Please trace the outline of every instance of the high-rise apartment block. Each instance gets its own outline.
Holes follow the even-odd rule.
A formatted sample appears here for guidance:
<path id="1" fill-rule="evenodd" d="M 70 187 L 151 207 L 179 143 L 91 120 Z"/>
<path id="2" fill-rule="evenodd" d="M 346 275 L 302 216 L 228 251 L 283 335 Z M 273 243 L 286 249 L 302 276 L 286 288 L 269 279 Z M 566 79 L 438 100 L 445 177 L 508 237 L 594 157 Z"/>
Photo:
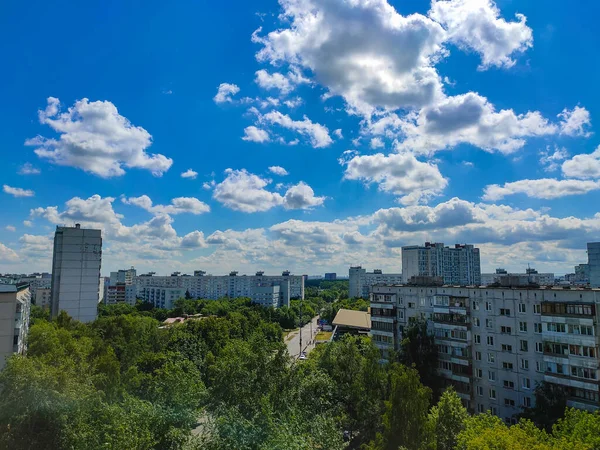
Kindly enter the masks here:
<path id="1" fill-rule="evenodd" d="M 121 269 L 115 272 L 110 272 L 110 277 L 106 279 L 104 286 L 104 300 L 105 304 L 112 304 L 124 302 L 134 306 L 137 299 L 137 289 L 134 283 L 137 272 L 133 266 L 129 269 Z"/>
<path id="2" fill-rule="evenodd" d="M 31 295 L 27 283 L 21 283 L 17 284 L 0 284 L 0 370 L 4 367 L 6 359 L 13 354 L 23 354 L 26 350 L 26 341 L 29 325 Z"/>
<path id="3" fill-rule="evenodd" d="M 53 317 L 57 316 L 61 310 L 66 311 L 73 319 L 83 322 L 93 321 L 96 317 L 100 290 L 100 276 L 102 249 L 102 239 L 100 230 L 84 229 L 77 223 L 74 227 L 67 227 L 57 226 L 54 239 L 54 246 L 51 291 L 51 312 Z"/>
<path id="4" fill-rule="evenodd" d="M 480 254 L 479 249 L 467 244 L 457 244 L 453 247 L 447 247 L 442 243 L 432 243 L 426 242 L 424 246 L 402 246 L 402 272 L 404 283 L 409 283 L 412 277 L 441 277 L 444 284 L 461 285 L 473 285 L 477 286 L 481 284 Z"/>
<path id="5" fill-rule="evenodd" d="M 368 272 L 360 266 L 352 266 L 349 270 L 349 297 L 354 298 L 359 297 L 368 298 L 371 286 L 378 284 L 402 284 L 402 274 L 384 274 L 381 270 L 377 269 L 372 272 Z"/>
<path id="6" fill-rule="evenodd" d="M 527 268 L 524 273 L 509 273 L 504 269 L 499 268 L 493 273 L 481 273 L 481 286 L 487 286 L 493 284 L 497 284 L 504 285 L 508 284 L 513 285 L 517 283 L 522 285 L 535 284 L 542 286 L 551 286 L 555 284 L 555 277 L 554 273 L 540 273 L 536 270 L 532 268 Z"/>
<path id="7" fill-rule="evenodd" d="M 534 389 L 539 382 L 547 382 L 563 387 L 568 397 L 568 406 L 592 410 L 599 408 L 599 347 L 598 305 L 600 301 L 600 290 L 579 288 L 486 287 L 428 286 L 373 286 L 371 297 L 371 334 L 375 343 L 385 354 L 389 349 L 399 349 L 403 331 L 413 318 L 421 317 L 427 320 L 434 335 L 439 354 L 439 373 L 449 385 L 453 386 L 471 412 L 490 411 L 509 422 L 524 407 L 534 406 Z"/>
<path id="8" fill-rule="evenodd" d="M 588 262 L 589 278 L 589 283 L 592 288 L 600 287 L 600 242 L 594 242 L 590 243 L 587 243 Z"/>

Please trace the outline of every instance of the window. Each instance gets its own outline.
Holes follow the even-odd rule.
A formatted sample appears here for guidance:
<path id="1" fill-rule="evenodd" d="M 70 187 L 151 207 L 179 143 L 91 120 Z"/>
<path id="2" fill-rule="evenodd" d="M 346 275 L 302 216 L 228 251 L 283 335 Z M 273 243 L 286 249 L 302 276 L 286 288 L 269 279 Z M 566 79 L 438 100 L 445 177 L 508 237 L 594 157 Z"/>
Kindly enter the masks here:
<path id="1" fill-rule="evenodd" d="M 523 378 L 522 381 L 522 387 L 525 389 L 531 389 L 531 380 L 528 378 Z"/>
<path id="2" fill-rule="evenodd" d="M 523 352 L 527 352 L 528 350 L 528 341 L 524 340 L 520 340 L 520 350 Z"/>
<path id="3" fill-rule="evenodd" d="M 586 335 L 593 336 L 594 334 L 594 329 L 592 326 L 580 325 L 569 325 L 568 328 L 568 333 L 572 334 L 581 335 Z"/>
<path id="4" fill-rule="evenodd" d="M 513 363 L 504 361 L 506 362 L 504 362 L 502 363 L 503 369 L 510 370 L 514 369 L 513 368 Z"/>
<path id="5" fill-rule="evenodd" d="M 492 311 L 492 306 L 491 302 L 486 301 L 485 303 L 486 311 Z"/>
<path id="6" fill-rule="evenodd" d="M 483 387 L 481 386 L 477 386 L 477 393 L 479 396 L 483 396 Z"/>
<path id="7" fill-rule="evenodd" d="M 526 396 L 526 397 L 523 398 L 523 406 L 528 408 L 531 407 L 531 397 Z"/>
<path id="8" fill-rule="evenodd" d="M 479 334 L 475 334 L 474 336 L 474 340 L 475 344 L 480 344 L 481 342 L 481 336 Z"/>
<path id="9" fill-rule="evenodd" d="M 494 337 L 492 336 L 487 336 L 487 343 L 489 346 L 493 346 L 494 344 Z"/>
<path id="10" fill-rule="evenodd" d="M 404 310 L 399 310 L 399 319 L 404 320 Z"/>
<path id="11" fill-rule="evenodd" d="M 505 406 L 515 406 L 515 401 L 512 399 L 505 398 L 504 401 Z"/>
<path id="12" fill-rule="evenodd" d="M 492 319 L 486 319 L 486 328 L 491 328 L 489 329 L 493 328 L 493 323 Z"/>
<path id="13" fill-rule="evenodd" d="M 496 372 L 494 371 L 488 371 L 488 380 L 494 382 L 496 381 Z"/>
<path id="14" fill-rule="evenodd" d="M 525 370 L 529 370 L 529 361 L 526 359 L 522 358 L 521 361 L 521 369 Z"/>
<path id="15" fill-rule="evenodd" d="M 567 327 L 566 329 L 566 324 L 560 323 L 547 323 L 547 331 L 549 332 L 566 333 Z"/>
<path id="16" fill-rule="evenodd" d="M 581 367 L 571 366 L 571 376 L 579 378 L 589 379 L 592 380 L 596 380 L 597 378 L 597 370 L 595 369 L 585 368 Z"/>
<path id="17" fill-rule="evenodd" d="M 510 316 L 510 309 L 501 308 L 500 311 L 500 315 L 509 316 Z"/>
<path id="18" fill-rule="evenodd" d="M 482 373 L 482 369 L 477 369 L 476 368 L 475 373 L 476 378 L 482 378 L 483 374 Z"/>
<path id="19" fill-rule="evenodd" d="M 526 304 L 524 303 L 519 303 L 518 308 L 519 313 L 526 313 Z"/>
<path id="20" fill-rule="evenodd" d="M 543 346 L 542 342 L 536 342 L 535 345 L 535 351 L 539 353 L 542 353 L 543 351 Z"/>
<path id="21" fill-rule="evenodd" d="M 497 408 L 493 406 L 491 406 L 490 409 L 491 414 L 493 415 L 497 415 Z"/>
<path id="22" fill-rule="evenodd" d="M 478 413 L 483 413 L 485 412 L 484 405 L 482 404 L 478 404 Z"/>
<path id="23" fill-rule="evenodd" d="M 536 371 L 538 372 L 542 372 L 544 371 L 543 362 L 537 361 L 536 362 Z"/>
<path id="24" fill-rule="evenodd" d="M 533 306 L 533 310 L 534 314 L 541 314 L 541 305 L 539 304 L 534 304 Z"/>
<path id="25" fill-rule="evenodd" d="M 495 354 L 493 353 L 488 353 L 487 355 L 487 359 L 489 363 L 494 363 L 495 361 Z"/>
<path id="26" fill-rule="evenodd" d="M 534 333 L 542 333 L 542 324 L 540 323 L 534 323 Z"/>
<path id="27" fill-rule="evenodd" d="M 527 322 L 519 322 L 519 331 L 522 332 L 527 332 Z"/>
<path id="28" fill-rule="evenodd" d="M 514 382 L 509 380 L 504 380 L 503 385 L 504 383 L 504 388 L 510 389 L 514 389 Z"/>
<path id="29" fill-rule="evenodd" d="M 477 361 L 481 361 L 481 356 L 482 358 L 481 352 L 477 351 L 475 353 L 475 358 Z"/>
<path id="30" fill-rule="evenodd" d="M 502 351 L 511 352 L 512 352 L 512 346 L 507 344 L 503 344 L 501 345 Z"/>
<path id="31" fill-rule="evenodd" d="M 473 322 L 474 327 L 479 327 L 480 325 L 480 320 L 479 318 L 475 318 L 474 317 Z"/>
<path id="32" fill-rule="evenodd" d="M 489 389 L 489 398 L 492 399 L 496 399 L 496 393 L 495 389 Z"/>
<path id="33" fill-rule="evenodd" d="M 501 333 L 506 334 L 511 334 L 512 330 L 512 328 L 507 326 L 501 326 Z"/>
<path id="34" fill-rule="evenodd" d="M 477 301 L 473 301 L 472 306 L 473 304 L 473 310 L 478 311 L 479 309 L 479 303 Z"/>
<path id="35" fill-rule="evenodd" d="M 415 307 L 415 303 L 413 302 L 408 302 L 408 308 L 414 309 Z"/>

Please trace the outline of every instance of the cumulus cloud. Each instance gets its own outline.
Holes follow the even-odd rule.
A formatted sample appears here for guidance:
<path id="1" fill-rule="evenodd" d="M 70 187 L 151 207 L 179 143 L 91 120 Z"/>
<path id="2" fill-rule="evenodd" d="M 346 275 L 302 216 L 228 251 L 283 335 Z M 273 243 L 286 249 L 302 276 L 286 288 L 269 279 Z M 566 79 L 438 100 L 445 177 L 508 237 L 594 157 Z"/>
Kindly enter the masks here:
<path id="1" fill-rule="evenodd" d="M 557 170 L 560 166 L 560 162 L 568 158 L 569 154 L 567 150 L 564 147 L 560 148 L 555 145 L 553 151 L 548 145 L 545 151 L 540 151 L 540 163 L 544 168 L 545 171 L 550 172 Z"/>
<path id="2" fill-rule="evenodd" d="M 54 164 L 78 168 L 104 178 L 125 175 L 125 168 L 135 168 L 148 170 L 155 176 L 160 176 L 171 167 L 173 160 L 161 154 L 151 154 L 146 151 L 152 142 L 152 137 L 144 128 L 135 126 L 126 118 L 120 115 L 115 105 L 108 101 L 99 101 L 91 102 L 86 98 L 79 100 L 65 112 L 61 113 L 59 100 L 49 96 L 46 109 L 38 112 L 40 123 L 47 125 L 61 136 L 57 139 L 39 136 L 26 141 L 26 145 L 36 147 L 35 152 L 40 158 L 46 159 Z"/>
<path id="3" fill-rule="evenodd" d="M 24 226 L 29 227 L 33 227 L 33 222 L 29 220 L 24 220 L 23 223 Z"/>
<path id="4" fill-rule="evenodd" d="M 314 191 L 310 186 L 303 182 L 299 182 L 298 184 L 289 188 L 286 192 L 284 198 L 284 205 L 285 209 L 310 209 L 316 206 L 322 205 L 327 197 L 316 197 Z"/>
<path id="5" fill-rule="evenodd" d="M 531 180 L 527 179 L 514 182 L 509 182 L 502 185 L 495 184 L 486 186 L 482 199 L 489 201 L 496 201 L 510 195 L 519 194 L 524 194 L 529 197 L 545 199 L 552 199 L 566 196 L 586 194 L 588 192 L 600 189 L 600 181 L 572 180 L 560 180 L 548 178 Z"/>
<path id="6" fill-rule="evenodd" d="M 221 83 L 218 87 L 217 93 L 213 99 L 215 103 L 220 104 L 225 103 L 229 103 L 233 102 L 233 96 L 239 93 L 240 89 L 237 85 L 228 83 Z"/>
<path id="7" fill-rule="evenodd" d="M 268 142 L 270 139 L 268 132 L 255 126 L 249 126 L 244 129 L 245 135 L 241 138 L 246 141 L 257 142 L 257 143 Z"/>
<path id="8" fill-rule="evenodd" d="M 281 176 L 285 176 L 289 174 L 286 169 L 280 166 L 271 166 L 267 169 L 272 173 Z"/>
<path id="9" fill-rule="evenodd" d="M 11 225 L 7 225 L 6 227 L 5 225 L 5 229 L 8 231 L 15 232 L 16 230 L 16 228 L 15 227 Z"/>
<path id="10" fill-rule="evenodd" d="M 442 25 L 447 31 L 447 39 L 460 47 L 471 49 L 480 54 L 482 61 L 480 68 L 484 69 L 490 66 L 507 67 L 512 67 L 516 63 L 511 57 L 514 53 L 523 52 L 534 45 L 532 31 L 526 24 L 526 17 L 520 13 L 516 15 L 517 21 L 509 22 L 500 17 L 500 12 L 493 0 L 433 0 L 428 16 Z"/>
<path id="11" fill-rule="evenodd" d="M 301 105 L 303 104 L 303 99 L 299 97 L 294 97 L 296 98 L 285 100 L 283 103 L 283 104 L 292 109 L 296 108 Z"/>
<path id="12" fill-rule="evenodd" d="M 19 257 L 16 252 L 2 243 L 0 241 L 0 262 L 14 262 L 19 260 Z"/>
<path id="13" fill-rule="evenodd" d="M 561 120 L 560 129 L 561 135 L 589 137 L 592 133 L 588 129 L 591 125 L 590 113 L 583 107 L 576 106 L 573 110 L 564 109 L 558 116 Z"/>
<path id="14" fill-rule="evenodd" d="M 414 155 L 408 153 L 384 155 L 379 153 L 374 155 L 354 156 L 346 162 L 344 178 L 350 180 L 360 180 L 367 184 L 376 183 L 381 191 L 388 192 L 395 195 L 402 196 L 400 200 L 403 204 L 408 204 L 426 200 L 431 197 L 439 194 L 447 185 L 447 181 L 441 174 L 437 166 L 433 164 L 417 160 Z"/>
<path id="15" fill-rule="evenodd" d="M 579 154 L 570 159 L 563 162 L 562 167 L 562 172 L 566 177 L 583 179 L 600 178 L 600 145 L 595 151 L 590 154 Z"/>
<path id="16" fill-rule="evenodd" d="M 202 214 L 210 211 L 210 207 L 205 203 L 193 197 L 180 197 L 172 199 L 170 205 L 154 205 L 151 199 L 146 194 L 138 197 L 122 197 L 122 203 L 130 205 L 134 205 L 154 214 L 171 214 L 173 215 L 185 213 L 190 213 L 196 215 Z"/>
<path id="17" fill-rule="evenodd" d="M 190 168 L 186 171 L 180 174 L 182 178 L 196 179 L 198 174 L 198 173 Z"/>
<path id="18" fill-rule="evenodd" d="M 283 128 L 297 133 L 304 137 L 308 138 L 311 144 L 315 148 L 319 148 L 326 147 L 334 143 L 329 134 L 328 128 L 320 124 L 312 122 L 308 117 L 304 116 L 302 121 L 291 119 L 289 115 L 276 111 L 272 111 L 260 117 L 259 121 L 273 125 L 277 125 Z"/>
<path id="19" fill-rule="evenodd" d="M 333 134 L 339 139 L 343 139 L 342 129 L 337 129 L 333 131 Z"/>
<path id="20" fill-rule="evenodd" d="M 278 72 L 270 73 L 262 68 L 255 73 L 255 82 L 262 88 L 268 90 L 276 89 L 280 91 L 282 95 L 285 95 L 294 89 L 292 84 L 289 79 L 282 74 Z"/>
<path id="21" fill-rule="evenodd" d="M 41 173 L 40 169 L 36 168 L 30 163 L 26 163 L 19 169 L 18 173 L 22 175 L 36 175 Z"/>
<path id="22" fill-rule="evenodd" d="M 4 184 L 6 185 L 3 185 L 3 191 L 6 193 L 15 197 L 33 197 L 36 193 L 32 190 L 25 189 L 16 187 L 12 187 L 8 185 Z"/>
<path id="23" fill-rule="evenodd" d="M 244 169 L 238 170 L 226 169 L 227 176 L 223 181 L 215 186 L 213 193 L 213 198 L 227 207 L 231 209 L 248 213 L 252 213 L 262 211 L 266 211 L 276 206 L 283 204 L 283 198 L 280 194 L 271 192 L 264 188 L 271 183 L 271 180 L 261 178 L 257 175 L 249 173 Z"/>
<path id="24" fill-rule="evenodd" d="M 370 146 L 372 149 L 376 149 L 385 147 L 385 145 L 381 138 L 377 137 L 375 137 L 370 140 Z"/>

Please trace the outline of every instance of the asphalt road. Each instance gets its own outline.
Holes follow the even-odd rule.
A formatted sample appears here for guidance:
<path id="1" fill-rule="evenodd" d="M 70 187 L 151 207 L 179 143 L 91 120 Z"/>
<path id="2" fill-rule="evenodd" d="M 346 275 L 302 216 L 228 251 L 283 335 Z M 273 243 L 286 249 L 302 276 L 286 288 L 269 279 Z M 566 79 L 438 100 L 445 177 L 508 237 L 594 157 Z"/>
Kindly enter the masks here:
<path id="1" fill-rule="evenodd" d="M 314 338 L 317 333 L 317 324 L 318 316 L 312 319 L 312 337 L 311 334 L 311 330 L 310 323 L 307 323 L 302 329 L 302 342 L 303 350 L 307 353 L 314 348 Z M 288 349 L 289 354 L 294 358 L 299 357 L 300 351 L 300 331 L 297 331 L 287 336 L 290 338 L 286 342 Z"/>

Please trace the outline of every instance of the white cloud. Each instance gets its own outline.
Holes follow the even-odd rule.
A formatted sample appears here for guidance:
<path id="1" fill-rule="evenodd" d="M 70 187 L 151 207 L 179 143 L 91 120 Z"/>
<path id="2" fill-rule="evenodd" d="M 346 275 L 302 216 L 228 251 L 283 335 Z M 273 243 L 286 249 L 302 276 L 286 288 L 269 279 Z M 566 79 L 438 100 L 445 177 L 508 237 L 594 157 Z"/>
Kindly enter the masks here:
<path id="1" fill-rule="evenodd" d="M 212 181 L 204 182 L 202 186 L 204 190 L 211 190 L 216 184 L 215 180 L 210 180 Z"/>
<path id="2" fill-rule="evenodd" d="M 303 182 L 299 182 L 298 184 L 289 188 L 286 192 L 284 198 L 284 205 L 285 209 L 310 209 L 316 206 L 322 205 L 326 199 L 326 197 L 316 197 L 314 194 L 314 190 L 308 185 Z"/>
<path id="3" fill-rule="evenodd" d="M 5 228 L 7 231 L 15 232 L 16 231 L 16 227 L 9 225 L 5 226 Z"/>
<path id="4" fill-rule="evenodd" d="M 600 145 L 595 151 L 590 154 L 579 154 L 570 159 L 563 162 L 562 167 L 562 172 L 566 177 L 586 179 L 595 178 L 600 178 Z"/>
<path id="5" fill-rule="evenodd" d="M 289 174 L 286 169 L 280 166 L 271 166 L 267 169 L 272 173 L 281 176 L 285 176 Z"/>
<path id="6" fill-rule="evenodd" d="M 302 121 L 296 121 L 291 119 L 289 115 L 283 114 L 278 111 L 272 111 L 259 118 L 259 120 L 282 127 L 289 130 L 294 131 L 309 139 L 311 144 L 315 148 L 327 147 L 333 143 L 333 141 L 329 135 L 329 131 L 327 127 L 317 123 L 313 123 L 308 117 L 304 116 Z"/>
<path id="7" fill-rule="evenodd" d="M 14 262 L 19 260 L 19 258 L 16 252 L 10 248 L 0 242 L 0 262 Z"/>
<path id="8" fill-rule="evenodd" d="M 198 173 L 190 168 L 186 171 L 182 173 L 181 172 L 181 177 L 184 178 L 196 179 L 198 174 Z"/>
<path id="9" fill-rule="evenodd" d="M 382 139 L 378 137 L 375 137 L 370 140 L 370 145 L 371 149 L 376 149 L 385 147 L 385 145 L 382 140 Z"/>
<path id="10" fill-rule="evenodd" d="M 469 161 L 463 161 L 462 164 L 467 167 L 472 168 L 470 167 L 474 167 L 474 163 Z"/>
<path id="11" fill-rule="evenodd" d="M 210 211 L 210 207 L 205 203 L 193 197 L 180 197 L 172 199 L 170 205 L 154 205 L 151 199 L 146 194 L 139 197 L 124 197 L 121 199 L 124 204 L 134 205 L 154 214 L 171 214 L 173 215 L 185 213 L 190 213 L 196 215 L 202 214 Z"/>
<path id="12" fill-rule="evenodd" d="M 270 140 L 268 132 L 255 126 L 249 126 L 244 129 L 245 135 L 241 138 L 246 141 L 256 142 L 258 143 L 267 142 Z"/>
<path id="13" fill-rule="evenodd" d="M 24 220 L 23 223 L 24 226 L 29 227 L 33 227 L 33 222 L 29 220 Z"/>
<path id="14" fill-rule="evenodd" d="M 343 139 L 342 129 L 337 129 L 333 131 L 333 134 L 339 139 Z"/>
<path id="15" fill-rule="evenodd" d="M 217 93 L 213 99 L 215 103 L 220 104 L 225 103 L 229 103 L 233 102 L 232 97 L 238 93 L 239 93 L 240 89 L 237 85 L 228 83 L 221 83 L 218 87 Z"/>
<path id="16" fill-rule="evenodd" d="M 25 189 L 21 188 L 13 187 L 6 185 L 3 185 L 3 191 L 6 193 L 15 197 L 33 197 L 36 193 L 32 190 Z"/>
<path id="17" fill-rule="evenodd" d="M 547 179 L 530 180 L 528 179 L 506 183 L 502 186 L 495 184 L 486 186 L 483 197 L 482 198 L 487 201 L 496 201 L 510 195 L 519 194 L 524 194 L 529 197 L 545 199 L 552 199 L 566 196 L 586 194 L 591 191 L 600 189 L 600 181 L 570 180 Z"/>
<path id="18" fill-rule="evenodd" d="M 173 160 L 161 154 L 150 154 L 146 152 L 152 141 L 151 135 L 143 128 L 132 125 L 128 119 L 120 115 L 115 105 L 108 101 L 99 101 L 91 102 L 86 98 L 79 100 L 65 112 L 61 113 L 58 99 L 49 96 L 47 109 L 39 112 L 40 123 L 47 125 L 61 135 L 59 139 L 47 138 L 39 136 L 26 141 L 26 145 L 36 147 L 35 152 L 38 156 L 58 165 L 75 167 L 105 178 L 125 175 L 125 168 L 136 168 L 148 170 L 155 176 L 160 176 L 171 167 Z"/>
<path id="19" fill-rule="evenodd" d="M 345 163 L 346 167 L 344 178 L 351 180 L 361 180 L 367 184 L 375 183 L 379 184 L 379 190 L 401 196 L 400 201 L 404 204 L 408 204 L 426 200 L 435 195 L 439 195 L 446 186 L 448 182 L 441 174 L 437 166 L 431 163 L 422 162 L 416 159 L 414 155 L 408 153 L 384 155 L 380 153 L 372 155 L 355 156 Z"/>
<path id="20" fill-rule="evenodd" d="M 292 109 L 296 108 L 301 105 L 303 104 L 303 99 L 299 97 L 294 97 L 296 98 L 286 100 L 282 103 L 288 107 Z"/>
<path id="21" fill-rule="evenodd" d="M 559 162 L 564 160 L 570 155 L 564 147 L 560 148 L 554 145 L 554 151 L 551 150 L 550 146 L 547 146 L 545 151 L 540 151 L 540 163 L 544 168 L 545 171 L 550 172 L 557 170 L 560 166 Z"/>
<path id="22" fill-rule="evenodd" d="M 447 39 L 461 47 L 474 50 L 481 55 L 482 61 L 480 68 L 484 69 L 490 66 L 507 67 L 512 67 L 516 63 L 511 57 L 514 53 L 523 52 L 534 45 L 532 31 L 526 24 L 526 17 L 521 14 L 516 14 L 517 22 L 508 22 L 500 16 L 500 12 L 493 0 L 433 0 L 429 17 L 441 24 L 447 31 Z"/>
<path id="23" fill-rule="evenodd" d="M 36 168 L 30 163 L 26 163 L 19 169 L 18 173 L 22 175 L 36 175 L 41 173 L 40 169 Z"/>
<path id="24" fill-rule="evenodd" d="M 589 137 L 592 133 L 586 130 L 591 124 L 590 113 L 583 107 L 576 106 L 573 110 L 569 110 L 565 108 L 558 116 L 561 120 L 561 133 L 570 136 L 578 136 Z"/>
<path id="25" fill-rule="evenodd" d="M 294 89 L 292 83 L 282 74 L 278 72 L 271 74 L 267 71 L 263 69 L 256 71 L 256 75 L 255 82 L 262 88 L 268 90 L 276 89 L 280 91 L 282 95 L 285 95 Z"/>
<path id="26" fill-rule="evenodd" d="M 276 206 L 283 204 L 283 198 L 280 194 L 271 192 L 264 188 L 272 181 L 250 173 L 244 169 L 238 170 L 227 169 L 226 174 L 226 178 L 215 186 L 213 193 L 213 198 L 227 207 L 231 209 L 248 213 L 252 213 L 262 211 L 266 211 Z"/>

